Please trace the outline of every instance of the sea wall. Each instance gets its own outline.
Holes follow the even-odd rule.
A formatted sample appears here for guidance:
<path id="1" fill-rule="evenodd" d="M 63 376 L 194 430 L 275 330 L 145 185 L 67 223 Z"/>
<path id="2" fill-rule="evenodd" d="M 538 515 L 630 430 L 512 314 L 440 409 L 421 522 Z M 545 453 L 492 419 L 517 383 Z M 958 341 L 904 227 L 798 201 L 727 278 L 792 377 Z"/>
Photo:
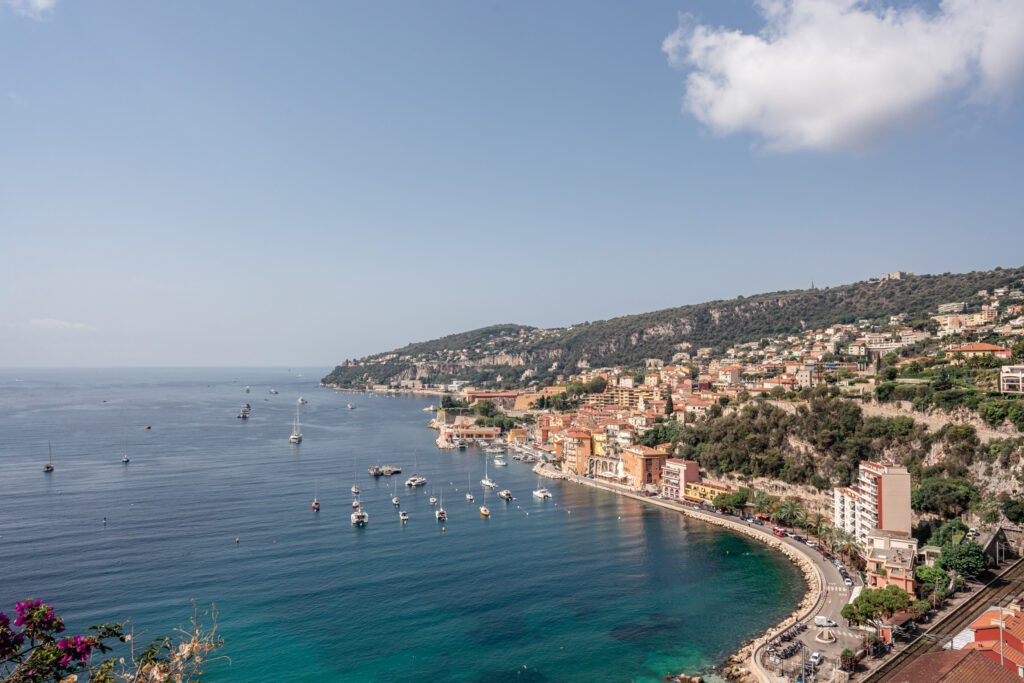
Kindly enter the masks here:
<path id="1" fill-rule="evenodd" d="M 743 534 L 768 546 L 784 555 L 800 569 L 807 587 L 803 598 L 793 611 L 782 621 L 757 638 L 744 643 L 738 652 L 730 657 L 725 668 L 718 673 L 734 681 L 757 681 L 770 682 L 771 678 L 756 661 L 756 654 L 758 650 L 792 625 L 810 618 L 815 612 L 824 595 L 823 588 L 823 575 L 807 555 L 799 549 L 757 527 L 753 527 L 738 521 L 702 512 L 691 507 L 652 497 L 642 496 L 602 485 L 590 479 L 575 477 L 559 471 L 543 463 L 538 463 L 533 471 L 548 478 L 568 480 L 611 492 L 643 502 L 679 512 L 687 516 Z"/>

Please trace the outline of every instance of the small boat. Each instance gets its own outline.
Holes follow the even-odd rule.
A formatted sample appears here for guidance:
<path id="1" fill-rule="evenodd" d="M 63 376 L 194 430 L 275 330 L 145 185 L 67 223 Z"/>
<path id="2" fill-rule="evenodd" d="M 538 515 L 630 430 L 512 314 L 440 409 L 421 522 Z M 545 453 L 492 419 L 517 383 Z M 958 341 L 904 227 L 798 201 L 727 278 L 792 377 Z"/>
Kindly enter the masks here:
<path id="1" fill-rule="evenodd" d="M 293 425 L 293 431 L 288 441 L 293 444 L 300 444 L 303 438 L 300 430 L 299 407 L 297 403 L 296 408 L 296 413 Z"/>
<path id="2" fill-rule="evenodd" d="M 352 504 L 352 508 L 356 509 L 360 507 L 360 502 L 358 498 L 357 498 L 353 500 Z"/>
<path id="3" fill-rule="evenodd" d="M 486 505 L 486 489 L 483 495 L 483 504 L 479 508 L 480 513 L 482 517 L 489 517 L 490 513 L 489 509 Z"/>
<path id="4" fill-rule="evenodd" d="M 507 461 L 503 458 L 499 456 L 499 457 L 495 458 L 494 463 L 496 466 L 501 467 L 507 466 Z"/>
<path id="5" fill-rule="evenodd" d="M 402 468 L 398 466 L 385 465 L 381 467 L 381 471 L 384 476 L 390 476 L 394 474 L 402 473 Z"/>
<path id="6" fill-rule="evenodd" d="M 245 393 L 250 393 L 250 386 L 246 386 L 245 389 Z"/>
<path id="7" fill-rule="evenodd" d="M 303 405 L 308 403 L 308 401 L 301 396 L 298 399 L 298 404 Z"/>
<path id="8" fill-rule="evenodd" d="M 502 446 L 496 444 L 487 446 L 484 450 L 486 453 L 495 454 L 502 454 L 506 452 L 506 448 Z"/>
<path id="9" fill-rule="evenodd" d="M 378 465 L 368 467 L 368 471 L 371 476 L 378 477 L 384 475 L 383 469 Z"/>
<path id="10" fill-rule="evenodd" d="M 443 506 L 443 501 L 442 503 L 435 512 L 435 516 L 439 522 L 445 522 L 447 518 L 446 512 Z"/>
<path id="11" fill-rule="evenodd" d="M 277 395 L 279 392 L 275 389 L 271 388 L 269 391 L 269 393 L 273 395 Z"/>
<path id="12" fill-rule="evenodd" d="M 489 442 L 481 439 L 482 440 L 477 440 L 477 445 L 482 448 L 485 448 L 489 446 Z"/>
<path id="13" fill-rule="evenodd" d="M 315 486 L 315 494 L 314 499 L 312 503 L 312 510 L 317 513 L 320 509 L 320 504 L 318 500 L 318 488 L 319 487 Z"/>
<path id="14" fill-rule="evenodd" d="M 357 484 L 356 486 L 355 483 L 351 488 L 351 492 L 356 495 L 360 494 L 360 489 Z"/>
<path id="15" fill-rule="evenodd" d="M 469 490 L 471 487 L 470 480 L 470 476 L 467 472 L 467 492 L 465 495 L 467 502 L 474 502 L 474 496 Z"/>
<path id="16" fill-rule="evenodd" d="M 430 406 L 423 408 L 423 412 L 436 412 L 437 408 L 438 407 L 432 404 Z"/>
<path id="17" fill-rule="evenodd" d="M 356 406 L 352 403 L 350 401 L 347 405 L 348 409 L 353 410 L 354 410 Z"/>
<path id="18" fill-rule="evenodd" d="M 392 501 L 393 505 L 397 508 L 400 504 L 400 499 L 397 495 L 397 491 L 393 489 L 393 494 Z"/>
<path id="19" fill-rule="evenodd" d="M 434 505 L 438 503 L 438 498 L 432 494 L 434 493 L 432 491 L 431 494 L 429 498 L 430 505 Z"/>
<path id="20" fill-rule="evenodd" d="M 124 450 L 124 451 L 122 459 L 122 463 L 127 464 L 131 461 L 127 453 L 127 444 L 125 441 Z"/>
<path id="21" fill-rule="evenodd" d="M 52 443 L 48 441 L 49 453 L 49 458 L 48 462 L 44 466 L 43 471 L 47 473 L 54 471 L 54 467 L 52 461 Z"/>
<path id="22" fill-rule="evenodd" d="M 457 448 L 460 450 L 464 450 L 467 448 L 467 444 L 465 440 L 461 439 L 459 439 L 457 443 Z"/>
<path id="23" fill-rule="evenodd" d="M 552 497 L 551 493 L 545 488 L 540 488 L 533 491 L 533 497 L 540 499 L 548 499 Z"/>
<path id="24" fill-rule="evenodd" d="M 409 517 L 409 516 L 408 512 L 404 511 L 400 511 L 399 516 L 400 519 L 403 523 L 408 521 Z"/>
<path id="25" fill-rule="evenodd" d="M 360 527 L 364 527 L 367 525 L 369 517 L 368 513 L 363 510 L 359 506 L 351 515 L 351 523 L 355 526 Z"/>
<path id="26" fill-rule="evenodd" d="M 498 496 L 508 502 L 512 501 L 513 497 L 510 490 L 506 489 L 499 492 Z"/>
<path id="27" fill-rule="evenodd" d="M 237 416 L 237 418 L 244 419 L 248 419 L 250 416 L 251 406 L 247 403 L 241 407 L 240 412 Z"/>

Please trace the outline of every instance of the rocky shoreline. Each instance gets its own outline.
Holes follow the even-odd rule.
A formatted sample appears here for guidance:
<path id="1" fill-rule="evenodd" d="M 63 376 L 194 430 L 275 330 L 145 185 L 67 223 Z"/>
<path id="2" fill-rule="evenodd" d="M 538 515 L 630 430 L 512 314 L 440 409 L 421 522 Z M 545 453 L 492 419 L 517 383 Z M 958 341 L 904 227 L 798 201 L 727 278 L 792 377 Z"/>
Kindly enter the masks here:
<path id="1" fill-rule="evenodd" d="M 801 570 L 807 589 L 801 601 L 789 616 L 757 638 L 744 642 L 736 653 L 728 658 L 722 667 L 714 671 L 717 675 L 732 681 L 743 682 L 768 680 L 765 674 L 752 658 L 758 648 L 794 624 L 809 617 L 819 601 L 822 591 L 820 575 L 809 558 L 776 537 L 758 528 L 754 528 L 733 520 L 721 518 L 686 507 L 680 507 L 655 498 L 637 496 L 601 486 L 589 480 L 567 476 L 563 473 L 551 470 L 540 463 L 533 469 L 536 473 L 549 478 L 570 480 L 678 512 L 701 521 L 736 531 L 765 544 L 781 553 Z M 702 680 L 700 676 L 681 675 L 669 676 L 665 680 L 683 683 L 694 683 Z"/>

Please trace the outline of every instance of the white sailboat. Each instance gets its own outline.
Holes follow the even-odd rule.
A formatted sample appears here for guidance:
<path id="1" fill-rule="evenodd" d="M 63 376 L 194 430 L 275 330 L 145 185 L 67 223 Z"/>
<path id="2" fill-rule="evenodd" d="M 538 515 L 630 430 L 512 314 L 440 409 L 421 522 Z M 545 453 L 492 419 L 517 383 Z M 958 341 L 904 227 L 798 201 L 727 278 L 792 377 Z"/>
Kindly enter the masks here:
<path id="1" fill-rule="evenodd" d="M 538 488 L 533 491 L 533 495 L 534 497 L 542 500 L 551 498 L 552 496 L 550 492 L 545 488 L 540 486 L 540 475 L 538 475 L 537 484 Z"/>
<path id="2" fill-rule="evenodd" d="M 318 500 L 318 484 L 315 483 L 315 494 L 314 499 L 312 503 L 312 510 L 317 513 L 320 509 L 320 504 Z"/>
<path id="3" fill-rule="evenodd" d="M 442 499 L 441 503 L 435 513 L 437 520 L 441 522 L 445 522 L 447 518 L 445 509 L 443 507 L 443 493 L 442 495 Z"/>
<path id="4" fill-rule="evenodd" d="M 433 493 L 433 486 L 431 489 L 431 494 L 429 498 L 430 505 L 434 505 L 438 503 L 438 499 Z"/>
<path id="5" fill-rule="evenodd" d="M 416 454 L 414 454 L 414 473 L 406 482 L 406 486 L 411 487 L 416 487 L 425 485 L 427 483 L 427 479 L 421 476 L 416 472 L 418 469 L 418 458 Z"/>
<path id="6" fill-rule="evenodd" d="M 123 464 L 127 464 L 131 461 L 127 453 L 127 443 L 125 440 L 124 445 L 124 451 L 122 459 Z"/>
<path id="7" fill-rule="evenodd" d="M 354 526 L 363 527 L 367 525 L 369 517 L 368 513 L 359 506 L 351 515 L 351 522 Z"/>
<path id="8" fill-rule="evenodd" d="M 358 486 L 356 482 L 357 478 L 357 457 L 354 457 L 354 463 L 353 484 L 351 488 L 351 491 L 353 494 L 358 496 L 360 492 L 360 488 Z"/>
<path id="9" fill-rule="evenodd" d="M 48 441 L 49 455 L 49 459 L 46 465 L 44 465 L 43 471 L 48 473 L 54 471 L 54 467 L 52 461 L 52 442 Z"/>
<path id="10" fill-rule="evenodd" d="M 496 487 L 496 483 L 490 479 L 487 473 L 487 461 L 485 458 L 485 477 L 481 481 L 482 486 L 492 488 L 492 489 Z"/>
<path id="11" fill-rule="evenodd" d="M 400 504 L 400 499 L 397 495 L 397 481 L 393 491 L 393 496 L 392 501 L 393 505 L 397 508 Z"/>
<path id="12" fill-rule="evenodd" d="M 467 492 L 465 495 L 467 502 L 474 502 L 474 497 L 471 491 L 470 475 L 467 471 Z"/>
<path id="13" fill-rule="evenodd" d="M 293 425 L 293 431 L 289 439 L 290 443 L 295 444 L 301 443 L 303 437 L 300 429 L 299 406 L 297 402 L 296 407 L 296 413 Z"/>

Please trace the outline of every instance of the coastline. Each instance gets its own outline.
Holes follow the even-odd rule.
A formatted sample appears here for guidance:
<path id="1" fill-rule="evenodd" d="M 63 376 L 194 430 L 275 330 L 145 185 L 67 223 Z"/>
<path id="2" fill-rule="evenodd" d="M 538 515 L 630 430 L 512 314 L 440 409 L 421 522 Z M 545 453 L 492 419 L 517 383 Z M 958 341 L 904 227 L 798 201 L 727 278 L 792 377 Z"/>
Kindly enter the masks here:
<path id="1" fill-rule="evenodd" d="M 369 388 L 354 389 L 341 387 L 334 384 L 330 384 L 320 383 L 320 387 L 344 392 L 374 394 L 379 395 L 393 395 L 426 396 L 441 396 L 448 395 L 448 392 L 432 389 L 407 389 L 403 388 L 393 389 L 389 389 L 385 391 L 380 391 Z"/>
<path id="2" fill-rule="evenodd" d="M 559 479 L 589 486 L 681 513 L 692 518 L 741 533 L 780 552 L 799 568 L 806 585 L 804 596 L 789 616 L 754 639 L 744 642 L 736 653 L 728 658 L 725 666 L 716 673 L 731 680 L 771 682 L 772 678 L 757 662 L 757 652 L 779 634 L 794 624 L 807 619 L 813 614 L 824 597 L 823 578 L 818 569 L 806 555 L 778 538 L 762 530 L 731 519 L 726 519 L 679 504 L 662 499 L 636 495 L 632 493 L 603 485 L 593 480 L 578 477 L 550 469 L 545 463 L 541 462 L 532 468 L 535 473 L 550 479 Z"/>

